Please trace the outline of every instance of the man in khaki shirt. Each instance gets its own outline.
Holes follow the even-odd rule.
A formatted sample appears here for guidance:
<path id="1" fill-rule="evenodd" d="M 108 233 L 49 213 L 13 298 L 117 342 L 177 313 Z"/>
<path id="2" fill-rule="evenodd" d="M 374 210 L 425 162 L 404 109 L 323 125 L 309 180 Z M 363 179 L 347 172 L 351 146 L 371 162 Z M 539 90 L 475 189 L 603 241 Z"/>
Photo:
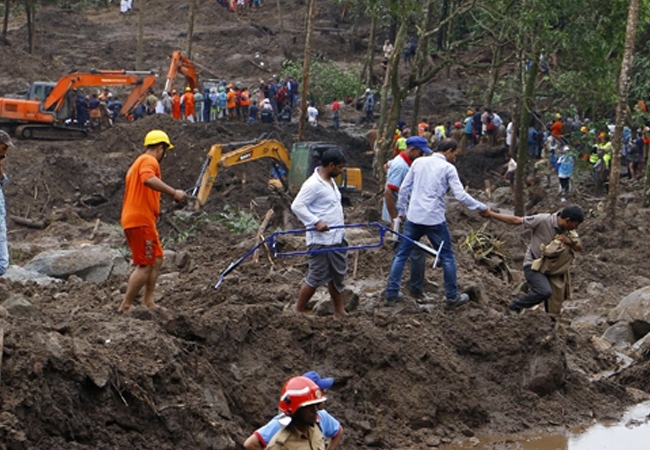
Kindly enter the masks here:
<path id="1" fill-rule="evenodd" d="M 326 398 L 319 386 L 307 377 L 293 377 L 285 383 L 278 407 L 285 415 L 291 418 L 289 424 L 276 434 L 269 444 L 266 450 L 325 450 L 325 444 L 322 432 L 317 424 L 319 404 L 325 402 Z"/>
<path id="2" fill-rule="evenodd" d="M 552 289 L 547 275 L 532 269 L 533 261 L 541 257 L 541 244 L 548 245 L 553 239 L 557 239 L 574 251 L 582 251 L 583 247 L 581 242 L 577 237 L 573 239 L 568 236 L 568 232 L 575 231 L 584 220 L 584 212 L 578 205 L 572 205 L 566 207 L 556 214 L 541 214 L 523 217 L 502 214 L 487 210 L 489 218 L 511 225 L 521 225 L 532 230 L 531 240 L 524 257 L 523 267 L 525 277 L 531 289 L 527 294 L 509 304 L 509 309 L 518 313 L 525 308 L 530 308 L 540 303 L 545 302 L 552 296 Z"/>

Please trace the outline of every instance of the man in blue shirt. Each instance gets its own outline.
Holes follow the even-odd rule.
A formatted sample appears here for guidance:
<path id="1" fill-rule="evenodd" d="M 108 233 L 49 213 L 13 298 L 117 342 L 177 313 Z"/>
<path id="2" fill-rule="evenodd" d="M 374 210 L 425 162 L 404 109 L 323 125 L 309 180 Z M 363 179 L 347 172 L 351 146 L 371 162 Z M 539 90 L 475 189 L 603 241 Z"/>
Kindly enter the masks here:
<path id="1" fill-rule="evenodd" d="M 245 441 L 244 446 L 246 450 L 263 450 L 277 433 L 290 422 L 290 417 L 284 414 L 279 414 L 272 419 L 265 425 L 259 428 L 250 436 Z M 331 439 L 328 450 L 336 450 L 341 439 L 343 430 L 339 422 L 323 408 L 318 411 L 318 425 L 322 432 L 325 439 Z M 319 374 L 315 371 L 311 371 L 301 375 L 312 380 L 324 391 L 328 390 L 334 385 L 334 378 L 321 378 Z"/>
<path id="2" fill-rule="evenodd" d="M 450 190 L 456 199 L 472 210 L 479 210 L 482 216 L 489 217 L 489 212 L 486 205 L 476 200 L 465 192 L 454 164 L 459 152 L 457 141 L 445 138 L 440 144 L 436 153 L 426 158 L 420 158 L 414 161 L 401 186 L 397 206 L 398 216 L 406 218 L 404 234 L 415 242 L 425 234 L 434 248 L 438 249 L 442 245 L 439 255 L 442 265 L 445 288 L 446 306 L 450 308 L 462 305 L 469 300 L 468 295 L 458 293 L 456 263 L 450 235 L 446 222 L 446 193 Z M 389 303 L 398 300 L 401 279 L 405 264 L 414 246 L 412 241 L 403 239 L 392 264 L 386 290 L 386 301 Z"/>
<path id="3" fill-rule="evenodd" d="M 418 158 L 424 155 L 428 156 L 433 153 L 428 147 L 426 139 L 422 137 L 416 136 L 405 139 L 406 150 L 401 153 L 387 163 L 388 168 L 386 178 L 382 216 L 382 220 L 392 224 L 394 228 L 399 217 L 396 207 L 397 202 L 401 185 L 409 170 L 413 162 Z M 426 299 L 423 291 L 425 268 L 425 255 L 423 251 L 415 247 L 410 256 L 410 292 L 417 299 Z M 392 303 L 388 303 L 387 306 L 392 306 Z"/>

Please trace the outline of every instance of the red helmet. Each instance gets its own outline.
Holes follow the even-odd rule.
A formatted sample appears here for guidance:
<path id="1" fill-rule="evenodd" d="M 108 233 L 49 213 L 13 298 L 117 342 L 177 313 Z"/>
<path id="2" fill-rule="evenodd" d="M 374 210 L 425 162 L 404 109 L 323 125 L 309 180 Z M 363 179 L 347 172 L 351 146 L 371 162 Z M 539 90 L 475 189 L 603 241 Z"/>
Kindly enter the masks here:
<path id="1" fill-rule="evenodd" d="M 278 407 L 282 412 L 289 416 L 293 416 L 298 409 L 302 407 L 321 403 L 327 400 L 322 391 L 317 384 L 308 378 L 299 375 L 288 380 L 283 387 L 281 396 Z"/>
<path id="2" fill-rule="evenodd" d="M 461 123 L 458 121 L 454 123 L 454 127 L 457 128 L 461 128 Z"/>

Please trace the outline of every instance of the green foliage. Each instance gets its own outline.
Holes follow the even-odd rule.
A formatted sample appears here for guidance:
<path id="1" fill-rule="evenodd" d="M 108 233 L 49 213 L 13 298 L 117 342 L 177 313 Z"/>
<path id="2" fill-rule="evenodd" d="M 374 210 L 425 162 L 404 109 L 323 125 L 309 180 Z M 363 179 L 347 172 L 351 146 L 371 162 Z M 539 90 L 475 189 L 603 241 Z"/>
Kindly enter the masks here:
<path id="1" fill-rule="evenodd" d="M 229 231 L 236 234 L 240 234 L 251 233 L 257 231 L 260 225 L 259 217 L 255 213 L 248 211 L 235 209 L 229 205 L 226 205 L 223 212 L 219 213 L 216 218 L 216 220 L 228 228 Z"/>
<path id="2" fill-rule="evenodd" d="M 322 104 L 331 102 L 333 98 L 342 99 L 347 96 L 354 97 L 359 87 L 360 74 L 358 69 L 354 69 L 342 70 L 330 61 L 317 60 L 310 63 L 310 78 L 308 99 L 318 104 Z M 291 76 L 297 80 L 301 81 L 303 68 L 302 63 L 297 61 L 288 60 L 283 63 L 283 75 L 287 76 Z"/>
<path id="3" fill-rule="evenodd" d="M 196 234 L 198 230 L 198 226 L 200 222 L 210 221 L 210 219 L 205 213 L 201 213 L 199 216 L 185 215 L 177 215 L 172 219 L 175 226 L 176 236 L 170 235 L 165 236 L 161 241 L 162 246 L 165 248 L 168 244 L 184 242 L 190 237 Z"/>

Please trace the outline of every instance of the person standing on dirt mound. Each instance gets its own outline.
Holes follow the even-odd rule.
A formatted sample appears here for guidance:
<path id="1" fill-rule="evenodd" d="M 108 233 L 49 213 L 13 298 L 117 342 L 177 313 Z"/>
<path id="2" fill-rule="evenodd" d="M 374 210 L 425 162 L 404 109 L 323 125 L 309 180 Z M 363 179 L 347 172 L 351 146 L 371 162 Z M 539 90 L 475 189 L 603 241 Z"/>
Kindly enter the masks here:
<path id="1" fill-rule="evenodd" d="M 281 413 L 272 419 L 265 425 L 259 428 L 247 438 L 243 445 L 246 450 L 264 450 L 276 434 L 289 424 L 291 418 L 283 413 Z M 337 450 L 342 436 L 343 430 L 340 422 L 325 410 L 321 408 L 317 411 L 318 417 L 318 426 L 322 432 L 324 438 L 330 440 L 327 450 Z M 329 389 L 334 385 L 334 378 L 321 378 L 319 374 L 314 371 L 310 371 L 301 376 L 311 379 L 323 392 Z"/>
<path id="2" fill-rule="evenodd" d="M 347 246 L 344 228 L 329 229 L 335 226 L 339 227 L 345 224 L 340 192 L 333 178 L 341 174 L 346 161 L 343 152 L 335 147 L 322 152 L 321 165 L 316 168 L 312 176 L 306 180 L 292 204 L 291 209 L 298 218 L 307 228 L 315 228 L 315 231 L 308 231 L 306 237 L 309 254 L 309 269 L 299 292 L 295 312 L 304 314 L 307 304 L 319 286 L 327 285 L 334 307 L 334 315 L 339 318 L 346 315 L 343 300 L 344 278 L 347 271 L 347 251 L 335 249 Z"/>
<path id="3" fill-rule="evenodd" d="M 289 423 L 274 436 L 268 446 L 267 450 L 325 450 L 325 442 L 323 433 L 318 425 L 318 414 L 319 406 L 327 400 L 323 392 L 315 382 L 308 378 L 303 376 L 290 378 L 283 387 L 279 403 L 277 408 L 290 419 Z"/>
<path id="4" fill-rule="evenodd" d="M 160 201 L 161 193 L 169 194 L 176 202 L 185 202 L 187 197 L 184 191 L 172 188 L 161 180 L 160 164 L 168 151 L 174 148 L 165 132 L 160 130 L 152 130 L 144 138 L 145 152 L 136 159 L 129 169 L 126 176 L 121 223 L 131 250 L 133 261 L 136 267 L 129 279 L 125 297 L 119 308 L 119 312 L 126 313 L 133 305 L 135 298 L 142 288 L 145 288 L 143 303 L 147 308 L 156 308 L 154 301 L 154 291 L 159 271 L 163 261 L 163 251 L 156 227 L 156 221 L 160 212 Z"/>
<path id="5" fill-rule="evenodd" d="M 8 268 L 9 264 L 9 257 L 7 240 L 6 209 L 5 199 L 3 190 L 4 184 L 8 179 L 8 178 L 4 170 L 3 164 L 9 148 L 14 146 L 8 133 L 4 131 L 0 130 L 0 276 L 4 274 Z"/>
<path id="6" fill-rule="evenodd" d="M 469 298 L 467 294 L 458 292 L 456 262 L 450 233 L 446 223 L 446 206 L 445 195 L 450 190 L 456 199 L 472 210 L 479 210 L 482 216 L 487 217 L 488 207 L 466 193 L 459 178 L 457 170 L 453 164 L 459 152 L 458 143 L 452 139 L 445 139 L 439 145 L 436 153 L 431 156 L 414 161 L 401 186 L 397 206 L 398 216 L 406 218 L 403 234 L 412 240 L 403 239 L 393 261 L 386 289 L 386 303 L 390 305 L 400 300 L 400 285 L 405 264 L 414 247 L 413 241 L 418 241 L 422 236 L 426 235 L 435 249 L 440 248 L 439 256 L 442 265 L 445 288 L 446 304 L 447 308 L 457 307 L 467 302 Z"/>
<path id="7" fill-rule="evenodd" d="M 509 304 L 509 309 L 518 313 L 526 308 L 530 308 L 544 302 L 546 311 L 552 314 L 559 314 L 562 304 L 570 292 L 568 274 L 570 265 L 574 258 L 574 252 L 582 251 L 583 247 L 576 231 L 584 219 L 584 212 L 578 205 L 571 205 L 554 214 L 540 214 L 524 217 L 502 214 L 489 210 L 486 217 L 511 225 L 521 225 L 532 230 L 531 240 L 524 257 L 523 267 L 525 277 L 531 289 L 527 294 Z"/>
<path id="8" fill-rule="evenodd" d="M 400 221 L 396 206 L 399 196 L 400 187 L 410 168 L 413 162 L 422 156 L 427 156 L 433 153 L 428 147 L 426 139 L 419 137 L 411 137 L 404 140 L 406 149 L 397 155 L 397 156 L 387 163 L 388 168 L 386 176 L 386 183 L 384 191 L 384 198 L 382 214 L 382 220 L 391 224 L 396 231 L 400 230 Z M 423 291 L 425 271 L 425 255 L 423 251 L 416 247 L 410 255 L 410 294 L 419 300 L 427 299 Z M 395 251 L 400 247 L 396 246 Z"/>

